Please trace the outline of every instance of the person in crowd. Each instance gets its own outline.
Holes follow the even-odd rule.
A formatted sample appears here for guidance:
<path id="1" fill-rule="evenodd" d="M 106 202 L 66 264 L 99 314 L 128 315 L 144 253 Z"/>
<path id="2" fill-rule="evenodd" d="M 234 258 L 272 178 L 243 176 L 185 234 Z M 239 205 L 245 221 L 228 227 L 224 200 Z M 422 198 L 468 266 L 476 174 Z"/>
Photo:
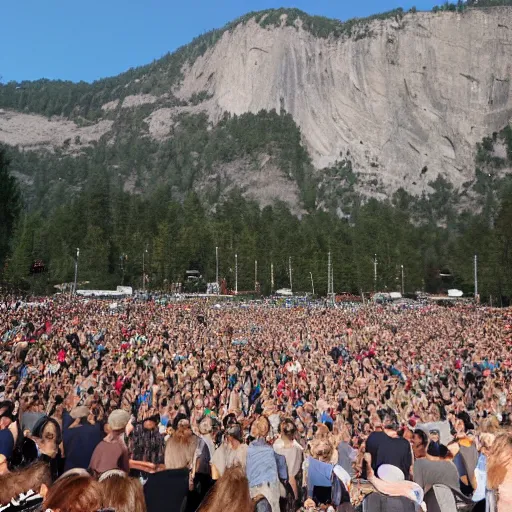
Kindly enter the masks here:
<path id="1" fill-rule="evenodd" d="M 244 472 L 246 468 L 247 452 L 248 446 L 243 442 L 242 427 L 239 423 L 231 422 L 224 431 L 224 438 L 221 444 L 215 451 L 211 461 L 211 469 L 212 477 L 215 481 L 222 476 L 227 469 L 237 466 L 240 466 Z"/>
<path id="2" fill-rule="evenodd" d="M 65 456 L 64 471 L 74 468 L 81 468 L 88 469 L 92 455 L 97 445 L 102 441 L 104 434 L 101 424 L 95 422 L 88 407 L 84 406 L 77 406 L 68 414 L 66 410 L 63 414 L 63 428 L 62 437 Z"/>
<path id="3" fill-rule="evenodd" d="M 209 457 L 207 457 L 208 449 L 205 443 L 193 433 L 189 419 L 184 415 L 178 414 L 174 421 L 174 425 L 175 429 L 173 434 L 167 441 L 165 451 L 165 467 L 168 469 L 187 469 L 189 472 L 189 493 L 187 505 L 187 510 L 195 510 L 198 506 L 211 485 L 209 478 Z M 208 473 L 201 473 L 201 470 Z M 207 462 L 204 462 L 206 456 Z"/>
<path id="4" fill-rule="evenodd" d="M 36 462 L 25 468 L 4 474 L 0 476 L 0 510 L 7 512 L 35 512 L 41 510 L 43 500 L 52 484 L 51 472 L 48 464 L 41 462 Z"/>
<path id="5" fill-rule="evenodd" d="M 382 426 L 382 431 L 372 432 L 366 441 L 366 452 L 371 455 L 373 472 L 378 476 L 379 467 L 384 464 L 393 466 L 400 469 L 407 480 L 412 478 L 413 468 L 412 450 L 409 442 L 398 435 L 399 425 L 396 417 L 391 411 L 379 411 L 379 416 Z"/>
<path id="6" fill-rule="evenodd" d="M 117 512 L 146 512 L 146 506 L 142 483 L 137 479 L 131 478 L 125 473 L 119 470 L 111 470 L 102 474 L 99 479 L 102 498 L 102 504 L 104 509 L 111 509 Z"/>
<path id="7" fill-rule="evenodd" d="M 280 487 L 277 464 L 273 448 L 266 442 L 266 438 L 270 430 L 270 421 L 264 416 L 260 416 L 254 422 L 251 428 L 251 435 L 255 440 L 251 442 L 247 450 L 247 465 L 246 470 L 249 483 L 250 496 L 253 498 L 261 494 L 267 499 L 273 512 L 280 512 L 279 500 L 280 496 Z"/>
<path id="8" fill-rule="evenodd" d="M 496 437 L 496 431 L 493 427 L 493 432 L 482 432 L 476 437 L 475 444 L 478 451 L 479 455 L 472 483 L 472 487 L 474 488 L 474 492 L 471 498 L 474 502 L 478 504 L 475 508 L 473 512 L 480 512 L 485 511 L 485 500 L 487 489 L 487 460 Z"/>
<path id="9" fill-rule="evenodd" d="M 197 454 L 199 443 L 199 439 L 193 434 L 190 422 L 187 417 L 179 415 L 175 420 L 175 429 L 174 433 L 167 441 L 165 449 L 165 467 L 168 469 L 178 469 L 187 468 L 190 470 L 192 479 L 194 477 L 198 460 Z"/>
<path id="10" fill-rule="evenodd" d="M 221 512 L 231 510 L 238 512 L 253 512 L 254 508 L 249 492 L 249 484 L 246 476 L 242 468 L 238 466 L 227 469 L 224 473 L 218 480 L 215 486 L 200 506 L 198 512 Z"/>
<path id="11" fill-rule="evenodd" d="M 9 460 L 12 456 L 18 439 L 19 433 L 18 425 L 12 413 L 12 407 L 9 405 L 5 405 L 3 409 L 3 413 L 0 409 L 0 455 L 4 455 Z"/>
<path id="12" fill-rule="evenodd" d="M 8 460 L 5 455 L 1 454 L 0 455 L 0 476 L 6 475 L 6 474 L 10 473 L 9 468 Z"/>
<path id="13" fill-rule="evenodd" d="M 350 459 L 357 448 L 359 464 L 366 448 L 377 473 L 381 465 L 398 465 L 405 479 L 411 479 L 412 451 L 417 459 L 426 459 L 426 443 L 410 429 L 422 430 L 438 446 L 449 446 L 467 494 L 480 489 L 475 476 L 482 468 L 478 440 L 486 431 L 482 423 L 492 415 L 498 429 L 509 427 L 512 417 L 512 359 L 510 355 L 512 316 L 508 310 L 461 304 L 449 309 L 421 302 L 409 305 L 375 305 L 328 308 L 315 304 L 286 308 L 266 299 L 255 307 L 236 304 L 211 305 L 201 299 L 174 301 L 164 295 L 149 296 L 142 301 L 135 297 L 119 301 L 114 311 L 108 301 L 61 296 L 21 300 L 15 296 L 0 301 L 0 377 L 0 474 L 17 471 L 36 459 L 64 459 L 64 468 L 52 472 L 55 478 L 63 470 L 89 467 L 94 449 L 105 438 L 104 423 L 115 409 L 129 411 L 132 417 L 127 429 L 131 470 L 138 469 L 147 483 L 165 481 L 165 444 L 168 440 L 170 468 L 185 465 L 186 474 L 208 475 L 208 459 L 214 477 L 218 477 L 235 464 L 247 468 L 247 440 L 260 415 L 268 415 L 273 426 L 263 441 L 274 442 L 281 421 L 291 417 L 296 427 L 295 441 L 301 446 L 306 459 L 311 455 L 312 439 L 326 441 L 341 449 L 336 457 L 350 477 Z M 201 435 L 190 439 L 176 423 L 185 418 L 192 419 L 192 432 Z M 225 427 L 221 437 L 209 432 L 208 422 L 202 425 L 204 416 Z M 357 485 L 350 488 L 354 505 L 361 501 Z M 56 449 L 59 437 L 54 421 L 62 428 L 63 448 Z M 286 440 L 282 432 L 273 457 Z M 385 410 L 392 420 L 379 417 L 378 410 Z M 50 419 L 49 425 L 38 431 L 38 423 Z M 167 470 L 182 478 L 183 470 Z M 212 443 L 219 446 L 212 454 Z"/>
<path id="14" fill-rule="evenodd" d="M 43 503 L 43 510 L 46 512 L 99 512 L 102 508 L 103 501 L 100 483 L 91 477 L 78 474 L 62 477 L 51 487 L 46 496 Z"/>
<path id="15" fill-rule="evenodd" d="M 332 467 L 335 457 L 334 447 L 330 440 L 319 437 L 312 441 L 310 448 L 310 455 L 306 461 L 306 482 L 308 502 L 311 505 L 326 505 L 331 504 L 332 494 Z"/>
<path id="16" fill-rule="evenodd" d="M 411 442 L 414 458 L 416 460 L 425 459 L 427 455 L 427 450 L 429 443 L 428 437 L 424 430 L 416 429 L 413 433 L 412 437 Z"/>
<path id="17" fill-rule="evenodd" d="M 214 441 L 212 437 L 213 428 L 212 419 L 206 415 L 199 423 L 198 428 L 200 436 L 206 445 L 208 449 L 208 453 L 210 460 L 213 456 L 215 451 L 215 446 Z"/>
<path id="18" fill-rule="evenodd" d="M 449 446 L 450 450 L 454 455 L 453 461 L 457 468 L 459 474 L 461 491 L 467 496 L 471 496 L 475 489 L 473 486 L 475 484 L 474 477 L 478 459 L 478 452 L 475 444 L 473 438 L 467 435 L 464 422 L 459 419 L 454 419 L 454 432 L 455 436 L 453 441 Z"/>
<path id="19" fill-rule="evenodd" d="M 64 472 L 64 460 L 61 449 L 62 437 L 61 428 L 58 422 L 53 418 L 44 415 L 34 426 L 31 433 L 29 432 L 30 438 L 35 442 L 39 455 L 39 459 L 44 461 L 50 464 L 52 475 L 52 479 L 55 480 Z"/>
<path id="20" fill-rule="evenodd" d="M 493 443 L 488 457 L 487 466 L 487 488 L 491 491 L 486 497 L 488 510 L 491 512 L 507 512 L 512 509 L 512 433 L 508 432 L 497 436 Z"/>
<path id="21" fill-rule="evenodd" d="M 40 399 L 37 395 L 27 395 L 20 406 L 20 411 L 21 427 L 23 432 L 27 431 L 33 432 L 36 425 L 46 418 L 46 415 L 43 409 L 43 405 Z"/>
<path id="22" fill-rule="evenodd" d="M 198 429 L 200 434 L 197 439 L 197 445 L 196 454 L 197 460 L 194 481 L 194 488 L 196 492 L 196 501 L 198 505 L 206 495 L 214 483 L 211 474 L 211 459 L 214 448 L 213 440 L 210 435 L 213 429 L 211 418 L 206 417 L 198 422 Z"/>
<path id="23" fill-rule="evenodd" d="M 457 469 L 453 461 L 453 456 L 446 446 L 432 441 L 428 446 L 426 457 L 415 461 L 413 473 L 415 482 L 427 493 L 435 484 L 442 484 L 460 492 L 459 477 Z"/>
<path id="24" fill-rule="evenodd" d="M 282 421 L 280 425 L 280 437 L 274 442 L 273 447 L 276 452 L 285 457 L 288 474 L 288 480 L 293 491 L 296 500 L 299 500 L 299 491 L 301 487 L 302 481 L 301 475 L 303 458 L 303 449 L 297 442 L 295 438 L 297 434 L 297 427 L 292 419 L 287 418 Z"/>
<path id="25" fill-rule="evenodd" d="M 92 474 L 98 477 L 109 470 L 118 469 L 128 473 L 130 468 L 129 461 L 129 453 L 123 438 L 126 427 L 130 419 L 130 414 L 121 409 L 116 409 L 108 416 L 108 427 L 109 433 L 96 447 L 92 455 L 89 467 Z"/>
<path id="26" fill-rule="evenodd" d="M 347 428 L 343 428 L 340 438 L 341 438 L 337 448 L 338 456 L 338 463 L 349 475 L 354 476 L 354 464 L 356 460 L 358 453 L 357 451 L 351 444 L 350 434 Z"/>
<path id="27" fill-rule="evenodd" d="M 137 423 L 135 426 L 130 422 L 127 429 L 129 436 L 129 448 L 131 456 L 130 463 L 130 467 L 136 469 L 147 472 L 154 471 L 160 467 L 164 467 L 165 439 L 158 427 L 160 419 L 158 414 L 154 414 L 144 418 L 141 422 Z"/>
<path id="28" fill-rule="evenodd" d="M 403 472 L 398 467 L 388 464 L 383 464 L 379 466 L 379 475 L 374 474 L 370 453 L 365 453 L 364 458 L 368 480 L 373 486 L 375 490 L 365 498 L 364 509 L 373 512 L 416 512 L 427 509 L 423 501 L 424 497 L 423 489 L 417 483 L 406 480 Z"/>

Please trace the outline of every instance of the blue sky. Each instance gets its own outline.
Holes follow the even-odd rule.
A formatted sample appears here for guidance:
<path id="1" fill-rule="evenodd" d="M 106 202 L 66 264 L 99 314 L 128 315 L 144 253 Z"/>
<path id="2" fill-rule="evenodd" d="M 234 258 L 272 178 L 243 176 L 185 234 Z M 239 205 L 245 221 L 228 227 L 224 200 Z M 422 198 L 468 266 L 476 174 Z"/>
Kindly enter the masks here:
<path id="1" fill-rule="evenodd" d="M 92 81 L 102 77 L 115 75 L 131 67 L 146 64 L 188 42 L 194 37 L 210 29 L 220 27 L 246 12 L 276 7 L 297 7 L 307 12 L 344 20 L 354 17 L 361 17 L 400 7 L 408 10 L 413 4 L 420 10 L 430 10 L 436 1 L 414 0 L 360 0 L 355 2 L 344 0 L 187 0 L 178 2 L 159 0 L 4 0 L 1 10 L 0 53 L 0 77 L 3 82 L 39 79 L 43 78 Z"/>

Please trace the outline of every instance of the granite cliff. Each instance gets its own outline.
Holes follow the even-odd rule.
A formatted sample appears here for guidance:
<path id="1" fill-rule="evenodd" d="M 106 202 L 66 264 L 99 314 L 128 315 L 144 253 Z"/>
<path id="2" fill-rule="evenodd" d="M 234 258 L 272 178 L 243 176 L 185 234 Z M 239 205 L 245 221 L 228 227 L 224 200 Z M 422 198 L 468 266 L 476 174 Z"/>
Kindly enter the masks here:
<path id="1" fill-rule="evenodd" d="M 42 155 L 46 161 L 65 158 L 69 162 L 104 147 L 108 151 L 134 140 L 152 147 L 152 157 L 183 128 L 185 118 L 205 117 L 201 130 L 213 132 L 231 117 L 274 110 L 282 115 L 289 114 L 300 130 L 300 142 L 309 154 L 308 170 L 316 188 L 320 189 L 326 177 L 325 169 L 347 161 L 355 177 L 355 190 L 363 195 L 387 197 L 400 188 L 416 196 L 431 190 L 430 184 L 440 175 L 458 190 L 475 178 L 475 157 L 481 140 L 507 127 L 512 117 L 511 71 L 512 61 L 512 7 L 469 8 L 461 12 L 397 12 L 349 24 L 312 18 L 299 11 L 280 10 L 250 15 L 204 37 L 150 65 L 90 85 L 59 82 L 8 84 L 0 86 L 0 142 L 15 148 L 15 169 L 29 189 L 35 180 L 34 172 L 25 170 L 22 163 Z M 303 183 L 283 166 L 283 147 L 276 153 L 269 142 L 257 149 L 252 160 L 241 154 L 203 161 L 200 146 L 185 156 L 197 170 L 184 185 L 205 191 L 213 179 L 220 188 L 238 186 L 265 205 L 281 198 L 300 212 Z M 105 168 L 130 181 L 133 191 L 141 191 L 155 180 L 166 181 L 176 172 L 176 165 L 155 157 L 150 165 L 125 165 L 121 162 L 102 162 Z M 275 189 L 258 195 L 266 179 L 276 181 Z M 81 187 L 80 173 L 76 171 L 71 184 Z M 500 173 L 508 173 L 508 166 L 502 166 Z M 47 180 L 58 179 L 50 173 Z"/>

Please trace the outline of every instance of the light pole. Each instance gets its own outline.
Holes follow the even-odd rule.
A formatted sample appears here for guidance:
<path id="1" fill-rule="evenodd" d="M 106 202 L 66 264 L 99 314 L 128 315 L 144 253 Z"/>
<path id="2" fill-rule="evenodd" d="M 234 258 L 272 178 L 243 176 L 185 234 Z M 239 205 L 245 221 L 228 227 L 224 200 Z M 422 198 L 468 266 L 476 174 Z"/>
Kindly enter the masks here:
<path id="1" fill-rule="evenodd" d="M 292 291 L 293 293 L 292 278 L 292 268 L 291 257 L 289 257 L 289 269 L 290 287 L 290 291 Z"/>
<path id="2" fill-rule="evenodd" d="M 142 284 L 143 292 L 145 292 L 145 254 L 148 252 L 147 247 L 143 250 L 143 260 L 142 279 Z"/>
<path id="3" fill-rule="evenodd" d="M 235 256 L 235 294 L 238 294 L 238 257 L 236 253 Z"/>
<path id="4" fill-rule="evenodd" d="M 401 292 L 403 296 L 404 294 L 404 266 L 402 263 L 401 268 Z"/>
<path id="5" fill-rule="evenodd" d="M 258 279 L 257 275 L 258 269 L 258 264 L 256 259 L 255 262 L 255 288 L 254 288 L 256 292 Z"/>
<path id="6" fill-rule="evenodd" d="M 331 281 L 330 285 L 331 291 L 331 296 L 332 304 L 336 303 L 335 302 L 334 282 L 333 274 L 334 276 L 333 267 L 333 263 L 331 259 L 331 266 L 330 277 Z"/>
<path id="7" fill-rule="evenodd" d="M 79 252 L 79 248 L 77 248 L 76 251 L 75 268 L 74 283 L 73 294 L 76 295 L 77 283 L 78 268 Z"/>
<path id="8" fill-rule="evenodd" d="M 377 254 L 375 254 L 374 257 L 374 291 L 378 290 L 377 289 L 377 263 L 378 265 L 377 258 Z"/>
<path id="9" fill-rule="evenodd" d="M 315 293 L 314 286 L 313 275 L 311 271 L 310 274 L 312 290 L 312 294 L 314 297 Z"/>
<path id="10" fill-rule="evenodd" d="M 331 253 L 329 250 L 328 255 L 328 269 L 327 282 L 328 280 L 327 286 L 328 284 L 327 291 L 327 297 L 328 299 L 331 294 Z"/>
<path id="11" fill-rule="evenodd" d="M 216 279 L 217 287 L 219 290 L 219 264 L 218 251 L 218 247 L 216 247 Z"/>
<path id="12" fill-rule="evenodd" d="M 273 292 L 274 288 L 274 270 L 273 263 L 271 263 L 271 293 Z"/>
<path id="13" fill-rule="evenodd" d="M 474 256 L 474 295 L 476 301 L 478 294 L 478 259 L 476 253 Z"/>

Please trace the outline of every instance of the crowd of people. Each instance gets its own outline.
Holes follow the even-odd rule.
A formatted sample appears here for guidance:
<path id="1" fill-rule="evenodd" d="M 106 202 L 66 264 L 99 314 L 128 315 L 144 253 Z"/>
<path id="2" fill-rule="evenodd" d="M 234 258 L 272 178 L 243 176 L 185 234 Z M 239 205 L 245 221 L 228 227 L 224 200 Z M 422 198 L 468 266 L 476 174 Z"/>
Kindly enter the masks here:
<path id="1" fill-rule="evenodd" d="M 70 512 L 184 512 L 333 510 L 453 512 L 459 510 L 511 512 L 512 508 L 512 312 L 466 305 L 447 308 L 422 304 L 417 307 L 369 305 L 349 308 L 301 307 L 285 308 L 262 305 L 216 305 L 200 300 L 171 304 L 125 299 L 114 306 L 108 301 L 59 297 L 24 302 L 8 295 L 0 298 L 0 512 L 37 511 Z"/>

